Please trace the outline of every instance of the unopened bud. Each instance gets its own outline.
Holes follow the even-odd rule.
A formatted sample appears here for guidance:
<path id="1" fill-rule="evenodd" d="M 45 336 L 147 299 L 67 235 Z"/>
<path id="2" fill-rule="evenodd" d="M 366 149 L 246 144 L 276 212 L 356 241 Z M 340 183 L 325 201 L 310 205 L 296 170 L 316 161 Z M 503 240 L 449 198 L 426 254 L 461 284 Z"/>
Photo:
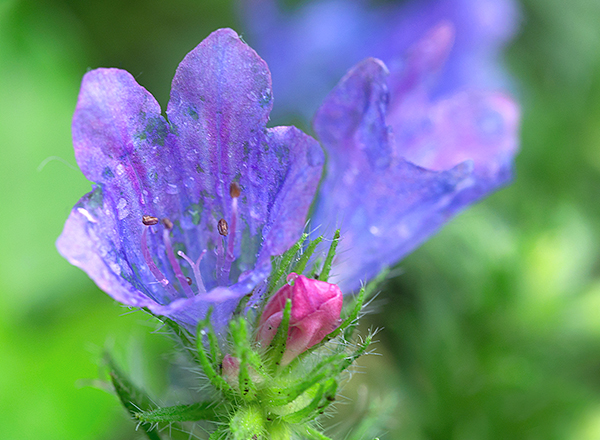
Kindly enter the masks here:
<path id="1" fill-rule="evenodd" d="M 282 365 L 286 365 L 297 356 L 314 345 L 322 341 L 325 336 L 337 328 L 340 322 L 340 317 L 343 301 L 342 293 L 337 285 L 308 278 L 302 275 L 291 273 L 288 277 L 288 281 L 293 280 L 293 285 L 286 284 L 271 297 L 264 310 L 259 323 L 257 338 L 263 345 L 269 345 L 275 335 L 283 317 L 283 312 L 287 299 L 291 299 L 292 302 L 288 336 L 285 352 L 282 359 Z"/>

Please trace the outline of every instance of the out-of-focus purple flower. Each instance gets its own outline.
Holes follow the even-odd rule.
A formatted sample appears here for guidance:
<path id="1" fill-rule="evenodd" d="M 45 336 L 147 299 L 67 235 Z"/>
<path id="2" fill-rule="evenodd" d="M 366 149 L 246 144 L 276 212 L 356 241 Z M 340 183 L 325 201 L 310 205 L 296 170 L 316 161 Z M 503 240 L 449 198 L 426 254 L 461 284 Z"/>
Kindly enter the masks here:
<path id="1" fill-rule="evenodd" d="M 453 42 L 453 27 L 445 22 L 431 30 L 426 37 L 411 48 L 404 58 L 403 69 L 390 73 L 381 61 L 371 58 L 360 63 L 347 74 L 327 97 L 314 118 L 314 128 L 328 154 L 327 174 L 322 186 L 313 224 L 330 228 L 340 226 L 343 239 L 340 243 L 333 281 L 339 283 L 344 291 L 355 289 L 359 280 L 366 280 L 374 276 L 385 267 L 393 264 L 438 230 L 450 217 L 510 180 L 513 159 L 518 147 L 519 107 L 502 93 L 463 90 L 439 99 L 431 99 L 435 85 L 436 74 L 443 66 Z"/>
<path id="2" fill-rule="evenodd" d="M 373 0 L 311 0 L 290 11 L 283 11 L 276 0 L 240 0 L 243 12 L 243 19 L 248 30 L 246 37 L 269 64 L 274 79 L 277 115 L 294 114 L 310 119 L 325 96 L 350 67 L 366 57 L 376 57 L 384 61 L 392 72 L 402 68 L 401 56 L 431 28 L 443 21 L 448 22 L 455 28 L 455 43 L 441 78 L 431 92 L 438 96 L 465 86 L 490 89 L 503 88 L 509 83 L 499 61 L 501 48 L 515 34 L 520 13 L 514 0 L 414 0 L 398 3 L 373 4 Z"/>
<path id="3" fill-rule="evenodd" d="M 336 285 L 292 273 L 287 278 L 293 284 L 286 284 L 271 297 L 265 307 L 258 325 L 257 340 L 266 346 L 272 341 L 280 325 L 287 299 L 291 299 L 291 312 L 286 350 L 281 361 L 282 365 L 286 365 L 297 356 L 309 348 L 322 341 L 325 336 L 334 330 L 340 324 L 340 316 L 343 303 L 343 296 L 340 288 Z"/>
<path id="4" fill-rule="evenodd" d="M 72 126 L 76 159 L 85 176 L 95 183 L 93 191 L 83 197 L 74 208 L 57 243 L 58 250 L 73 264 L 85 270 L 98 286 L 120 302 L 135 307 L 146 307 L 156 314 L 168 316 L 191 329 L 212 305 L 216 324 L 223 324 L 241 297 L 247 294 L 270 273 L 270 257 L 283 253 L 299 238 L 322 171 L 323 154 L 316 141 L 293 127 L 265 128 L 272 105 L 271 78 L 266 63 L 231 30 L 223 29 L 213 33 L 184 58 L 176 71 L 165 119 L 157 102 L 129 73 L 118 69 L 96 69 L 84 76 Z"/>

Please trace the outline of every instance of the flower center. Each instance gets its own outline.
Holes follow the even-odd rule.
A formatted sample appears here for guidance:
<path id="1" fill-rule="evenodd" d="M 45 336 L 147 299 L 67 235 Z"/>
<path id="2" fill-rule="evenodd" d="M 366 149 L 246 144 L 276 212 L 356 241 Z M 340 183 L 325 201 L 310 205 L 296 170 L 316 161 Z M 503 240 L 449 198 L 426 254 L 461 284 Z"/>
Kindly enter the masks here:
<path id="1" fill-rule="evenodd" d="M 142 220 L 144 227 L 141 237 L 141 248 L 144 259 L 149 269 L 156 280 L 167 292 L 171 300 L 181 297 L 177 289 L 162 272 L 152 258 L 148 244 L 148 229 L 161 223 L 164 228 L 162 232 L 162 239 L 168 260 L 183 293 L 189 298 L 199 294 L 207 293 L 200 269 L 200 264 L 207 250 L 203 250 L 195 262 L 181 250 L 175 253 L 171 240 L 170 233 L 174 226 L 172 221 L 167 218 L 160 219 L 150 215 L 143 215 Z M 218 285 L 228 285 L 231 266 L 235 260 L 234 251 L 238 211 L 238 199 L 241 193 L 238 183 L 234 182 L 230 185 L 231 207 L 231 224 L 222 218 L 217 222 L 217 228 L 219 235 L 216 246 L 216 277 Z M 193 273 L 194 280 L 184 274 L 176 254 L 188 263 Z M 195 279 L 196 291 L 192 288 Z"/>

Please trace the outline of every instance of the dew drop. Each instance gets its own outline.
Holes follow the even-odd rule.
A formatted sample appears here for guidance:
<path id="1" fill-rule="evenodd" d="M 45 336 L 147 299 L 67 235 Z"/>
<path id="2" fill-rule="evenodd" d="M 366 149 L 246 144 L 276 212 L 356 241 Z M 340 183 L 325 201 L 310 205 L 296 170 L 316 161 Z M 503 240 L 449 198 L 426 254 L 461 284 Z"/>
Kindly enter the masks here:
<path id="1" fill-rule="evenodd" d="M 169 194 L 173 195 L 178 194 L 179 190 L 178 186 L 174 184 L 167 184 L 166 191 Z"/>
<path id="2" fill-rule="evenodd" d="M 97 222 L 95 218 L 85 209 L 81 207 L 77 208 L 77 211 L 85 217 L 86 217 L 87 220 L 93 223 L 95 223 Z"/>
<path id="3" fill-rule="evenodd" d="M 116 275 L 120 275 L 121 273 L 121 268 L 118 264 L 114 262 L 110 262 L 109 265 L 111 269 Z"/>
<path id="4" fill-rule="evenodd" d="M 119 220 L 123 220 L 125 218 L 129 215 L 129 209 L 127 206 L 127 202 L 125 198 L 120 198 L 118 203 L 117 206 L 117 215 Z"/>

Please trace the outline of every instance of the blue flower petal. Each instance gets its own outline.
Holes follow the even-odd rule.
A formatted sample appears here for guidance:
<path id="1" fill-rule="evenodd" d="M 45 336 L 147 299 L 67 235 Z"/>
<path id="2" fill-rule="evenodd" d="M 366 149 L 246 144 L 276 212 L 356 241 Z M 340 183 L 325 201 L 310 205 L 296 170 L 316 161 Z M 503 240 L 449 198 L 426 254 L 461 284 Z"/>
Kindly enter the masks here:
<path id="1" fill-rule="evenodd" d="M 313 221 L 328 230 L 338 226 L 342 229 L 342 240 L 334 270 L 338 277 L 334 279 L 347 291 L 356 289 L 362 281 L 372 278 L 382 269 L 395 263 L 433 234 L 457 212 L 510 180 L 513 157 L 517 150 L 518 112 L 516 105 L 508 98 L 500 94 L 464 91 L 431 103 L 429 96 L 431 86 L 429 70 L 438 69 L 438 60 L 448 40 L 433 32 L 429 40 L 423 42 L 412 53 L 405 64 L 406 78 L 393 78 L 401 86 L 394 89 L 401 96 L 390 100 L 388 85 L 388 71 L 381 61 L 368 59 L 353 68 L 332 91 L 316 114 L 313 126 L 329 155 L 329 161 Z M 442 47 L 431 47 L 437 41 Z"/>
<path id="2" fill-rule="evenodd" d="M 73 122 L 73 135 L 77 161 L 86 176 L 98 185 L 75 206 L 57 243 L 58 249 L 69 261 L 85 270 L 100 287 L 120 302 L 137 307 L 147 307 L 154 313 L 168 316 L 192 329 L 210 305 L 216 305 L 214 317 L 222 326 L 241 297 L 249 293 L 268 276 L 271 256 L 282 253 L 298 239 L 304 227 L 307 213 L 322 172 L 323 154 L 316 141 L 293 127 L 265 128 L 271 106 L 271 78 L 265 62 L 230 29 L 215 31 L 184 59 L 176 73 L 166 121 L 155 99 L 126 72 L 116 69 L 99 69 L 89 72 L 84 78 Z"/>

